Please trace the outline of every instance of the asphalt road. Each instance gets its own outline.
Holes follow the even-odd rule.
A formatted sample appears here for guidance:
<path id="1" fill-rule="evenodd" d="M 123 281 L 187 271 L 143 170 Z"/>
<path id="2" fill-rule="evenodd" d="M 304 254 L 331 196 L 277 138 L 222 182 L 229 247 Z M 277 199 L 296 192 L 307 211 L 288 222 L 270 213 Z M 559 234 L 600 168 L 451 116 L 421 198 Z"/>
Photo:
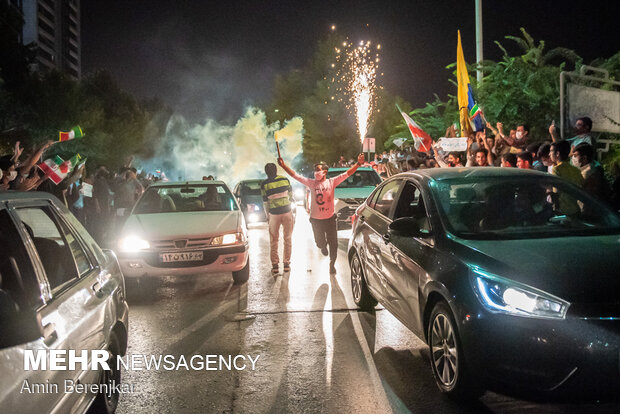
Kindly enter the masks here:
<path id="1" fill-rule="evenodd" d="M 301 210 L 293 234 L 292 273 L 274 277 L 270 274 L 269 243 L 266 225 L 249 229 L 251 264 L 250 282 L 239 287 L 234 285 L 229 274 L 203 275 L 181 278 L 163 278 L 153 286 L 130 290 L 130 313 L 129 354 L 185 356 L 188 360 L 192 355 L 249 355 L 258 359 L 252 372 L 248 359 L 244 370 L 230 370 L 224 365 L 222 370 L 124 370 L 123 382 L 133 385 L 135 392 L 122 394 L 117 413 L 231 412 L 360 413 L 559 413 L 620 412 L 620 403 L 568 403 L 532 402 L 488 392 L 475 404 L 470 406 L 454 403 L 440 394 L 433 381 L 427 347 L 386 311 L 378 307 L 374 314 L 358 312 L 352 301 L 348 266 L 345 255 L 348 233 L 342 230 L 336 276 L 329 276 L 327 259 L 315 248 L 308 219 Z"/>

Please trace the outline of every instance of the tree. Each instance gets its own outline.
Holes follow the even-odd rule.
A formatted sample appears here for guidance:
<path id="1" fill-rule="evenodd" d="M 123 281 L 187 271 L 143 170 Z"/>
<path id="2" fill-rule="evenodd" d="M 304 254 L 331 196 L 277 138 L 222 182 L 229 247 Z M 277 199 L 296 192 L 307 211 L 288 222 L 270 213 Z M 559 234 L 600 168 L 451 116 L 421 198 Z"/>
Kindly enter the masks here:
<path id="1" fill-rule="evenodd" d="M 486 119 L 491 122 L 500 121 L 511 127 L 515 127 L 520 123 L 530 124 L 530 136 L 537 140 L 542 140 L 548 137 L 547 129 L 552 120 L 559 120 L 559 74 L 569 64 L 574 67 L 581 64 L 581 59 L 574 51 L 563 48 L 556 48 L 545 53 L 545 41 L 539 41 L 537 46 L 525 29 L 521 28 L 522 37 L 506 36 L 506 39 L 513 41 L 521 50 L 522 54 L 511 57 L 508 52 L 499 42 L 495 42 L 503 52 L 502 59 L 498 62 L 486 61 L 483 66 L 485 75 L 482 84 L 478 85 L 476 97 L 485 114 Z"/>

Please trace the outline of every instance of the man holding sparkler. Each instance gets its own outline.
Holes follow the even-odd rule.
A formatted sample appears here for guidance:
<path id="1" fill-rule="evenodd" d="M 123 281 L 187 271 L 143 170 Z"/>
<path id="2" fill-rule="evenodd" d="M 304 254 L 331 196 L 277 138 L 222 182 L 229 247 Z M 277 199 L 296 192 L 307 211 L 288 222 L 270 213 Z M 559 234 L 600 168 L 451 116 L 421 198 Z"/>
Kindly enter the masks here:
<path id="1" fill-rule="evenodd" d="M 359 154 L 356 163 L 350 169 L 335 177 L 327 178 L 328 165 L 324 161 L 314 165 L 314 179 L 310 179 L 299 175 L 284 163 L 284 161 L 280 156 L 277 163 L 292 177 L 310 189 L 311 193 L 311 197 L 310 220 L 312 225 L 315 241 L 324 256 L 330 255 L 330 274 L 336 273 L 335 264 L 338 247 L 336 218 L 334 214 L 334 192 L 336 187 L 355 172 L 359 167 L 364 164 L 364 154 Z"/>

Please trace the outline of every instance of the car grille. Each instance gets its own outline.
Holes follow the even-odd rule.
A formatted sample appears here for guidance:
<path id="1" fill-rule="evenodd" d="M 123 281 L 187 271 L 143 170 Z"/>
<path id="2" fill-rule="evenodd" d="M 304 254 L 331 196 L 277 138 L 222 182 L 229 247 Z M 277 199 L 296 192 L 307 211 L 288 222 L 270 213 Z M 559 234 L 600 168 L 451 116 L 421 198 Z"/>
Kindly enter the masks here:
<path id="1" fill-rule="evenodd" d="M 211 238 L 194 238 L 192 239 L 184 239 L 162 240 L 155 240 L 150 242 L 152 249 L 159 250 L 190 249 L 198 249 L 202 248 L 209 247 L 211 242 Z"/>

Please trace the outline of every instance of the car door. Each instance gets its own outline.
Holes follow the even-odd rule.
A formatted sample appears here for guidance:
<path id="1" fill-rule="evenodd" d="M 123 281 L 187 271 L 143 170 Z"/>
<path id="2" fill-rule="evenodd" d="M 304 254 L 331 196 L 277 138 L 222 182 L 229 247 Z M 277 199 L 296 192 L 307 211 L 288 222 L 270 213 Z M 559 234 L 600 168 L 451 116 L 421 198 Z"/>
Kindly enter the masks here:
<path id="1" fill-rule="evenodd" d="M 378 190 L 378 194 L 373 207 L 369 213 L 361 216 L 364 228 L 362 232 L 363 242 L 365 246 L 364 253 L 364 259 L 368 265 L 367 270 L 367 278 L 370 286 L 379 291 L 383 297 L 388 293 L 386 289 L 384 253 L 382 251 L 386 244 L 383 236 L 387 233 L 388 226 L 390 221 L 389 216 L 403 180 L 399 179 L 395 179 L 387 182 L 383 187 Z"/>
<path id="2" fill-rule="evenodd" d="M 59 393 L 41 394 L 30 394 L 28 391 L 33 384 L 54 384 L 65 380 L 65 372 L 44 370 L 24 369 L 24 361 L 26 350 L 46 349 L 45 340 L 40 322 L 36 317 L 36 311 L 43 306 L 48 298 L 47 292 L 41 288 L 43 280 L 37 272 L 35 264 L 31 259 L 25 243 L 15 223 L 7 209 L 0 207 L 0 371 L 0 407 L 3 412 L 46 412 L 51 407 L 57 406 L 63 394 Z M 31 322 L 27 328 L 24 322 Z"/>
<path id="3" fill-rule="evenodd" d="M 61 215 L 71 213 L 58 211 L 48 202 L 38 205 L 15 205 L 14 212 L 26 232 L 25 236 L 33 250 L 33 255 L 40 261 L 51 296 L 47 303 L 38 310 L 43 329 L 48 334 L 44 344 L 46 349 L 80 350 L 97 350 L 105 348 L 105 335 L 104 328 L 106 296 L 102 291 L 103 287 L 99 275 L 99 267 L 93 263 L 92 252 L 88 252 L 78 234 Z M 83 384 L 98 383 L 99 371 L 78 364 L 74 370 L 60 371 L 65 380 Z M 64 411 L 70 407 L 74 408 L 85 404 L 92 396 L 84 393 L 67 393 L 54 409 Z M 91 353 L 88 353 L 89 365 Z"/>
<path id="4" fill-rule="evenodd" d="M 426 270 L 434 255 L 434 243 L 425 201 L 420 186 L 409 179 L 403 186 L 390 219 L 395 220 L 402 217 L 414 217 L 418 226 L 425 231 L 424 235 L 417 237 L 407 237 L 392 233 L 383 250 L 384 256 L 386 286 L 391 306 L 405 324 L 416 333 L 423 334 L 420 321 L 422 317 L 419 302 L 419 290 L 420 280 L 426 277 Z"/>

